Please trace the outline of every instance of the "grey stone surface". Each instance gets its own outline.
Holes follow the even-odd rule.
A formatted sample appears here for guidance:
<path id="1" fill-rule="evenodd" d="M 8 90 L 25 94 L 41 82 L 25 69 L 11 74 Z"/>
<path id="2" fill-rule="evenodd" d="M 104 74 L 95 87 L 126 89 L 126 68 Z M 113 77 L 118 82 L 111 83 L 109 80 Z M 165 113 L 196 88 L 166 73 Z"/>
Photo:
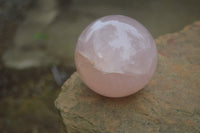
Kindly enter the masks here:
<path id="1" fill-rule="evenodd" d="M 199 21 L 189 26 L 186 26 L 182 31 L 175 33 L 162 36 L 156 39 L 156 43 L 158 48 L 158 68 L 151 82 L 140 91 L 135 94 L 128 97 L 115 99 L 104 97 L 97 94 L 90 90 L 81 80 L 77 72 L 72 75 L 70 79 L 65 82 L 59 95 L 55 102 L 56 107 L 58 108 L 60 112 L 68 133 L 199 133 L 200 131 L 200 62 L 200 55 L 199 57 L 200 49 L 200 21 Z"/>

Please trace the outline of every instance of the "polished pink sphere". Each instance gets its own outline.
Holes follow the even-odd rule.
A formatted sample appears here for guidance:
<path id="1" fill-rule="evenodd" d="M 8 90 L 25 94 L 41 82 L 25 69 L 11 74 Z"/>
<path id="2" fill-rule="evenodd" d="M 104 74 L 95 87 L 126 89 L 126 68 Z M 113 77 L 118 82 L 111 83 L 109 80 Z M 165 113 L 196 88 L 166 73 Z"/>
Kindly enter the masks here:
<path id="1" fill-rule="evenodd" d="M 91 89 L 97 93 L 104 96 L 111 97 L 122 97 L 127 96 L 133 94 L 144 87 L 151 79 L 155 71 L 157 64 L 157 49 L 153 38 L 146 28 L 141 24 L 137 21 L 129 17 L 120 15 L 109 15 L 96 20 L 87 27 L 85 29 L 81 34 L 78 40 L 75 53 L 75 62 L 77 70 L 81 78 L 86 85 Z"/>

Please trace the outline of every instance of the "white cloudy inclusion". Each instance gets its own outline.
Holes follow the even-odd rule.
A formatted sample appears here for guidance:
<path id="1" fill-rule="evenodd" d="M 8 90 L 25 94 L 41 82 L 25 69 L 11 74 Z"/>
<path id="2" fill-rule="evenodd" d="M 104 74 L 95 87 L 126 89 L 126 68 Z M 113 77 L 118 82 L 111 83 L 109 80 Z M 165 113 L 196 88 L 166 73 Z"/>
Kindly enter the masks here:
<path id="1" fill-rule="evenodd" d="M 151 58 L 150 60 L 146 60 L 142 63 L 139 62 L 141 61 L 135 61 L 137 60 L 134 56 L 147 49 L 151 48 L 151 42 L 147 39 L 144 38 L 147 36 L 142 35 L 138 29 L 132 25 L 131 25 L 127 23 L 116 20 L 108 20 L 110 21 L 102 20 L 98 20 L 92 24 L 86 32 L 87 36 L 83 39 L 78 40 L 82 42 L 87 46 L 83 46 L 85 47 L 89 47 L 93 48 L 93 51 L 86 49 L 82 49 L 79 51 L 82 56 L 86 57 L 89 61 L 93 63 L 95 67 L 105 73 L 124 73 L 128 72 L 137 74 L 144 73 L 143 69 L 140 68 L 140 64 L 144 64 L 147 69 L 146 70 L 150 69 L 151 63 Z M 132 67 L 132 69 L 129 68 Z"/>

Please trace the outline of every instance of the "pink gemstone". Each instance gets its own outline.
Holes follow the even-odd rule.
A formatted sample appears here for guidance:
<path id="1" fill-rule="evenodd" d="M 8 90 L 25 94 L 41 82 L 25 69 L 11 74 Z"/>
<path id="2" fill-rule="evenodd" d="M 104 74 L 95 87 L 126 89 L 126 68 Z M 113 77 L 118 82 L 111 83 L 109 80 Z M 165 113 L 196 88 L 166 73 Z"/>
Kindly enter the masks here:
<path id="1" fill-rule="evenodd" d="M 80 76 L 83 81 L 89 88 L 98 93 L 104 96 L 111 97 L 122 97 L 127 96 L 133 94 L 144 87 L 151 79 L 155 71 L 157 64 L 157 49 L 154 41 L 151 35 L 145 27 L 137 21 L 133 19 L 126 16 L 118 15 L 112 15 L 110 16 L 102 17 L 89 25 L 81 34 L 78 40 L 75 53 L 75 61 L 77 70 Z"/>

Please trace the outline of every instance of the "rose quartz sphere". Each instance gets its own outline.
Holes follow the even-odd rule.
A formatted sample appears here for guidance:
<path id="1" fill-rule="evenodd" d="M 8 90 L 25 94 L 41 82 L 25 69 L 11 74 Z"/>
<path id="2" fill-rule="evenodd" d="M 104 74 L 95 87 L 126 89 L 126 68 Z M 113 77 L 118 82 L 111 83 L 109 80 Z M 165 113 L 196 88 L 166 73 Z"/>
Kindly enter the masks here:
<path id="1" fill-rule="evenodd" d="M 129 17 L 120 15 L 109 15 L 111 16 L 106 16 L 99 19 L 90 24 L 81 34 L 78 40 L 75 53 L 75 62 L 77 70 L 81 78 L 86 85 L 91 89 L 97 93 L 104 96 L 111 97 L 122 97 L 127 96 L 133 94 L 143 88 L 151 79 L 155 71 L 157 64 L 157 49 L 154 40 L 151 35 L 145 27 L 137 21 Z"/>

